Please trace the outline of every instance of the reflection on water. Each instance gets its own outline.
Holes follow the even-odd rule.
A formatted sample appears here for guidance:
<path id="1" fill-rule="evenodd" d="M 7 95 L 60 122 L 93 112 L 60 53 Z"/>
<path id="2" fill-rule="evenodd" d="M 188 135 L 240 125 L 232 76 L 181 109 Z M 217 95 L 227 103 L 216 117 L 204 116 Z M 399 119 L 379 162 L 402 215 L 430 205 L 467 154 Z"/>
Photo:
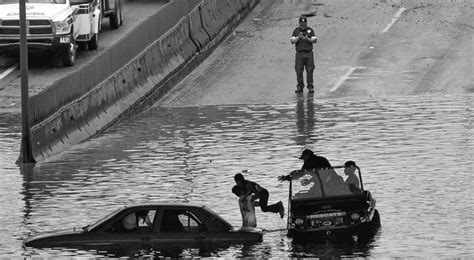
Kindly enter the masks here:
<path id="1" fill-rule="evenodd" d="M 315 118 L 315 114 L 314 99 L 310 96 L 306 97 L 302 96 L 299 96 L 297 101 L 296 108 L 296 123 L 298 134 L 294 138 L 295 143 L 300 146 L 304 146 L 311 143 L 311 140 L 307 139 L 310 137 L 306 133 L 314 133 L 314 128 L 315 122 L 319 118 Z M 319 106 L 315 109 L 319 110 Z"/>
<path id="2" fill-rule="evenodd" d="M 1 217 L 4 224 L 0 229 L 0 255 L 13 256 L 90 256 L 100 254 L 206 256 L 238 257 L 243 256 L 259 257 L 352 256 L 392 257 L 427 256 L 437 257 L 474 255 L 471 245 L 474 227 L 471 187 L 473 138 L 472 133 L 472 96 L 433 96 L 403 97 L 386 100 L 315 100 L 302 96 L 296 104 L 216 106 L 174 108 L 156 107 L 112 129 L 102 136 L 80 145 L 48 162 L 20 170 L 14 163 L 18 156 L 20 129 L 18 115 L 0 114 L 0 141 L 5 150 L 0 157 L 3 175 L 0 189 Z M 340 165 L 352 158 L 361 168 L 365 185 L 375 196 L 382 221 L 382 229 L 370 243 L 352 243 L 294 244 L 285 234 L 286 223 L 275 214 L 257 212 L 258 225 L 265 230 L 264 241 L 256 245 L 230 245 L 220 248 L 192 248 L 176 249 L 144 248 L 123 252 L 112 252 L 92 250 L 21 249 L 21 240 L 30 234 L 59 228 L 85 225 L 124 204 L 132 202 L 165 201 L 190 202 L 207 205 L 236 227 L 241 223 L 237 201 L 231 192 L 234 174 L 247 169 L 246 177 L 259 183 L 270 191 L 270 203 L 288 199 L 288 183 L 279 183 L 275 177 L 301 167 L 298 157 L 304 147 L 308 147 L 328 158 L 333 165 Z"/>

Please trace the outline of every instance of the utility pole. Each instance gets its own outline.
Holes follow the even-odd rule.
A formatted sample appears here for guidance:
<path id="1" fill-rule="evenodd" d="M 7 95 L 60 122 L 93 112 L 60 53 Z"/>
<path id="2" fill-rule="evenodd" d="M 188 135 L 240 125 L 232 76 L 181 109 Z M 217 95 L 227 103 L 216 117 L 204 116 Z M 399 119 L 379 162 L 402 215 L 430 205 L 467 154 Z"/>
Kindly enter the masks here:
<path id="1" fill-rule="evenodd" d="M 26 12 L 26 0 L 20 0 L 19 3 L 20 32 L 20 60 L 21 82 L 21 87 L 22 131 L 20 157 L 17 161 L 17 163 L 25 164 L 28 163 L 37 163 L 33 157 L 30 135 L 29 110 L 28 101 L 29 101 L 28 74 L 27 37 Z"/>

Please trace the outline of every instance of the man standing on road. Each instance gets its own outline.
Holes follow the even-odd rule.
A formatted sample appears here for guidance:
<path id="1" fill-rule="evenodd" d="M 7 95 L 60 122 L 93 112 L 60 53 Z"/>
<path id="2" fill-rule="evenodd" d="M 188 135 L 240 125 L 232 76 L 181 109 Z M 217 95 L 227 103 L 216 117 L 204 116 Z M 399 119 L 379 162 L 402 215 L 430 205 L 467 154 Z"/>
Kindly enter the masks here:
<path id="1" fill-rule="evenodd" d="M 307 87 L 310 93 L 314 93 L 313 76 L 313 72 L 315 68 L 314 62 L 313 51 L 313 43 L 318 42 L 313 29 L 307 26 L 307 16 L 300 16 L 299 21 L 299 26 L 293 31 L 292 36 L 290 40 L 291 44 L 295 44 L 296 51 L 295 64 L 295 68 L 297 79 L 297 87 L 294 93 L 299 93 L 303 91 L 304 85 L 303 73 L 305 68 L 307 73 Z"/>

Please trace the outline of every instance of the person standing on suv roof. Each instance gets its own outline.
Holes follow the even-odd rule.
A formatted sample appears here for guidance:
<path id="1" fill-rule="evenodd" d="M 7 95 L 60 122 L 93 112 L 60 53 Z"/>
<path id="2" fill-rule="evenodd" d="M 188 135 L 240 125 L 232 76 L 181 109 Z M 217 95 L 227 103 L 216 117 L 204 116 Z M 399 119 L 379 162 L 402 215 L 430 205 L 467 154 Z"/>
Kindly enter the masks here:
<path id="1" fill-rule="evenodd" d="M 304 85 L 303 72 L 306 67 L 307 79 L 307 87 L 310 93 L 314 93 L 313 76 L 313 72 L 315 68 L 313 50 L 313 43 L 316 43 L 318 41 L 312 28 L 307 26 L 307 16 L 300 16 L 299 21 L 299 26 L 295 28 L 290 39 L 291 44 L 295 44 L 296 53 L 295 60 L 295 68 L 297 80 L 297 85 L 295 93 L 299 93 L 303 91 Z"/>
<path id="2" fill-rule="evenodd" d="M 308 171 L 321 169 L 332 168 L 332 166 L 328 160 L 328 159 L 322 156 L 315 155 L 312 150 L 308 149 L 305 149 L 302 153 L 302 154 L 299 158 L 299 159 L 304 160 L 303 166 L 302 166 L 301 170 L 297 170 L 293 171 L 288 175 L 283 175 L 278 177 L 278 180 L 282 182 L 286 180 L 295 179 L 297 179 L 301 177 L 305 174 L 305 171 Z"/>
<path id="3" fill-rule="evenodd" d="M 312 177 L 309 179 L 304 179 L 300 182 L 303 186 L 311 183 L 315 183 L 310 189 L 314 194 L 316 190 L 325 196 L 330 195 L 342 195 L 350 192 L 347 185 L 345 185 L 344 178 L 338 175 L 328 160 L 324 157 L 315 155 L 310 149 L 305 149 L 300 157 L 304 162 L 302 169 L 293 171 L 288 175 L 283 175 L 278 177 L 278 180 L 282 182 L 286 180 L 288 181 L 297 179 L 307 175 Z M 324 186 L 324 192 L 322 189 Z"/>
<path id="4" fill-rule="evenodd" d="M 328 160 L 328 159 L 322 156 L 315 155 L 313 151 L 309 149 L 305 149 L 299 159 L 303 160 L 304 162 L 302 168 L 302 170 L 311 170 L 318 169 L 331 168 L 332 166 Z"/>

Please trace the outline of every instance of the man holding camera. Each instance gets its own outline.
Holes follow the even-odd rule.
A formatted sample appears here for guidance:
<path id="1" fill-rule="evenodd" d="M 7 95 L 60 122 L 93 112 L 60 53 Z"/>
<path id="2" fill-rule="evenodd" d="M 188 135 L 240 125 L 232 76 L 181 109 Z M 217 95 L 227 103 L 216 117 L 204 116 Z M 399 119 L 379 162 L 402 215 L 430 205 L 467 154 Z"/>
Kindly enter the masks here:
<path id="1" fill-rule="evenodd" d="M 313 29 L 307 26 L 307 16 L 300 16 L 299 21 L 299 26 L 293 32 L 292 36 L 290 40 L 291 44 L 295 44 L 296 50 L 295 64 L 295 68 L 297 79 L 297 87 L 294 93 L 299 93 L 303 91 L 304 85 L 303 73 L 305 68 L 307 73 L 307 87 L 310 93 L 314 93 L 313 76 L 313 72 L 315 67 L 314 62 L 313 51 L 313 43 L 316 43 L 317 39 Z"/>

